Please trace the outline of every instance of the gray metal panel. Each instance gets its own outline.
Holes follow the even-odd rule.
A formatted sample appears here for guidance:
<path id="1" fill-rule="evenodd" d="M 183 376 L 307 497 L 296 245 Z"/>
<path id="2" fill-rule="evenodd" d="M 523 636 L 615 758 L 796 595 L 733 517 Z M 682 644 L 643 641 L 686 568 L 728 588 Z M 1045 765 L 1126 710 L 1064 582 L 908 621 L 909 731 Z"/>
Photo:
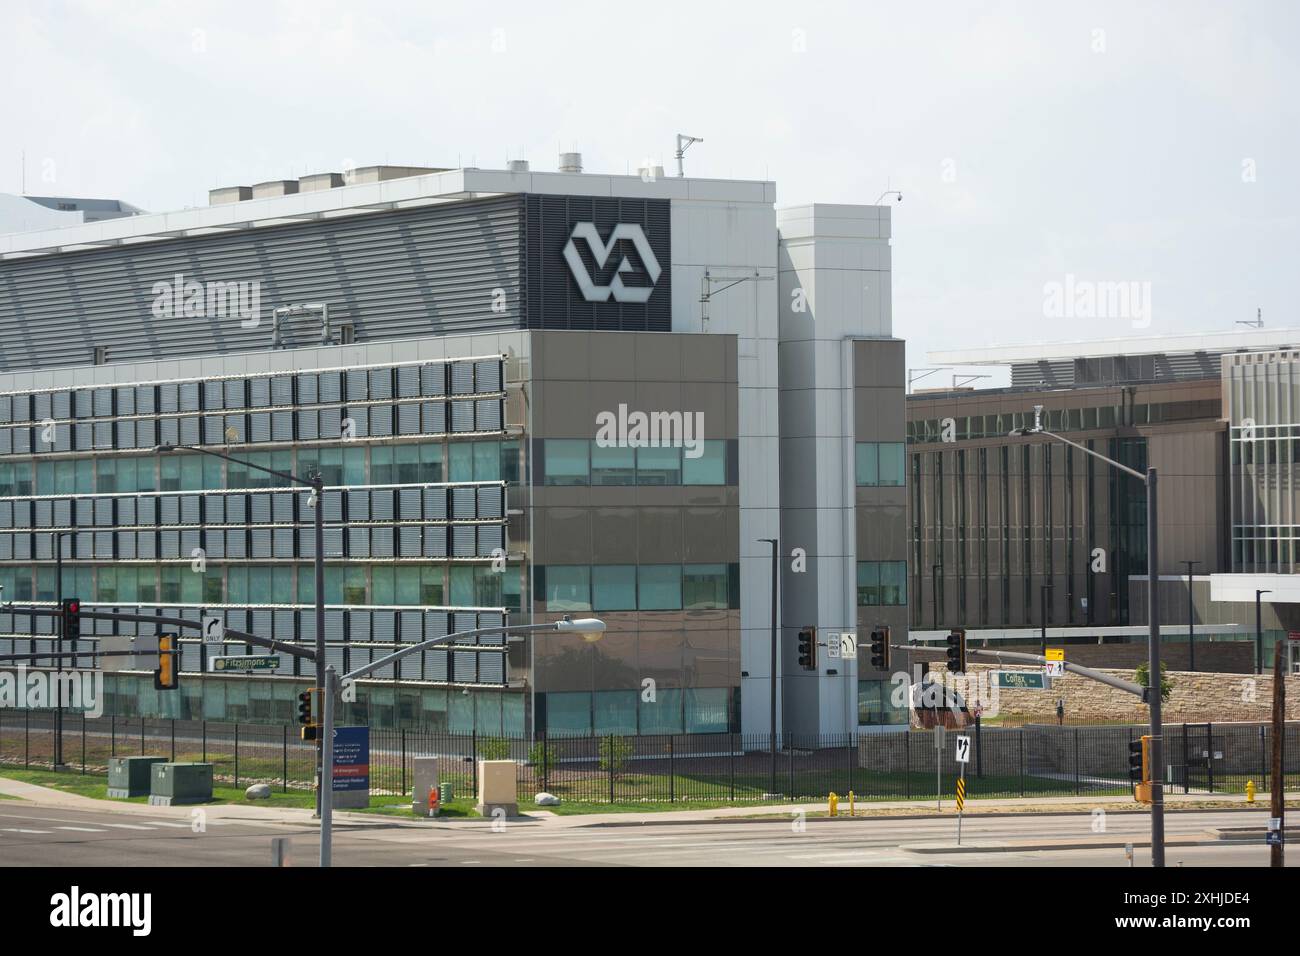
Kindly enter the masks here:
<path id="1" fill-rule="evenodd" d="M 267 349 L 272 325 L 264 319 L 255 329 L 243 328 L 239 313 L 221 317 L 153 316 L 153 284 L 181 273 L 196 281 L 260 281 L 264 313 L 269 302 L 322 301 L 331 304 L 331 321 L 352 323 L 358 340 L 512 328 L 522 325 L 523 198 L 507 196 L 318 222 L 11 261 L 0 263 L 0 340 L 10 343 L 0 357 L 0 370 L 17 370 L 89 363 L 92 344 L 107 346 L 115 361 L 124 362 L 212 352 Z M 290 345 L 313 344 L 318 330 L 314 322 L 287 322 Z M 505 290 L 506 311 L 498 313 L 484 308 L 497 287 Z M 566 271 L 557 281 L 572 282 Z"/>
<path id="2" fill-rule="evenodd" d="M 475 403 L 470 400 L 451 401 L 451 432 L 469 432 L 475 429 Z"/>
<path id="3" fill-rule="evenodd" d="M 447 491 L 445 487 L 438 486 L 424 489 L 424 519 L 429 520 L 445 520 L 447 513 Z"/>
<path id="4" fill-rule="evenodd" d="M 370 508 L 371 520 L 378 521 L 388 521 L 394 519 L 394 504 L 393 491 L 389 489 L 375 489 L 370 494 Z"/>

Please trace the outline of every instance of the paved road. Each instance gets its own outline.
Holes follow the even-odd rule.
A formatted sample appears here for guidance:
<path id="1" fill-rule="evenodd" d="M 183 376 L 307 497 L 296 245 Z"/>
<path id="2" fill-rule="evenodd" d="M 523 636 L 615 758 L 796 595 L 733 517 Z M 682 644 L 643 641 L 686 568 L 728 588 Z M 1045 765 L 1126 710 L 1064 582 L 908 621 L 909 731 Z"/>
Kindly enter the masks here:
<path id="1" fill-rule="evenodd" d="M 588 827 L 557 823 L 518 822 L 494 831 L 489 821 L 397 826 L 336 827 L 335 860 L 339 866 L 606 866 L 722 865 L 727 866 L 1029 866 L 1033 865 L 1128 866 L 1122 847 L 1045 851 L 1014 850 L 954 853 L 917 853 L 903 846 L 953 841 L 954 819 L 871 818 L 835 821 L 812 819 L 800 830 L 793 820 Z M 0 801 L 0 866 L 269 865 L 272 837 L 289 836 L 291 865 L 315 865 L 318 837 L 313 827 L 208 818 L 205 832 L 194 832 L 189 809 L 161 807 L 154 813 L 48 808 L 17 801 Z M 1149 819 L 1143 814 L 1108 814 L 1105 833 L 1095 833 L 1090 814 L 967 818 L 963 828 L 964 842 L 1011 842 L 1039 837 L 1072 840 L 1141 840 L 1149 831 Z M 1168 849 L 1168 865 L 1265 866 L 1269 852 L 1261 845 L 1180 846 L 1174 841 Z M 1264 825 L 1266 811 L 1167 814 L 1169 837 L 1202 837 L 1214 826 Z M 1149 849 L 1135 849 L 1137 866 L 1149 865 Z"/>

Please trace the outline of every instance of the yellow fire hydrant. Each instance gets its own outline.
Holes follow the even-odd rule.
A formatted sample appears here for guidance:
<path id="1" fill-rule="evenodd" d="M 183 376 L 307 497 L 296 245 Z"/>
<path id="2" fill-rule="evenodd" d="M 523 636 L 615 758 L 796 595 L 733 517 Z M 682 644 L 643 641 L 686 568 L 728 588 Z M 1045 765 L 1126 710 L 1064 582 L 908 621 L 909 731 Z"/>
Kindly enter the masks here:
<path id="1" fill-rule="evenodd" d="M 838 816 L 838 809 L 839 797 L 832 791 L 829 796 L 829 816 L 834 817 Z"/>
<path id="2" fill-rule="evenodd" d="M 1248 780 L 1245 787 L 1246 801 L 1249 805 L 1255 803 L 1256 787 L 1253 780 Z"/>
<path id="3" fill-rule="evenodd" d="M 851 789 L 848 795 L 850 806 L 850 817 L 855 817 L 855 797 L 854 793 Z"/>

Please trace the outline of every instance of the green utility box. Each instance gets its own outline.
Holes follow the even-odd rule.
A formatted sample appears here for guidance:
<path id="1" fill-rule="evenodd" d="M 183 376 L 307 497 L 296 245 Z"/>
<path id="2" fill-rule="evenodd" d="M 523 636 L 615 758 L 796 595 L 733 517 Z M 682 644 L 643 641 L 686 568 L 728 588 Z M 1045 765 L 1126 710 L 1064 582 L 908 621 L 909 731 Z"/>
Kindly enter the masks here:
<path id="1" fill-rule="evenodd" d="M 149 795 L 151 791 L 152 768 L 157 764 L 165 762 L 167 758 L 148 756 L 110 757 L 107 796 L 111 798 L 125 798 Z"/>
<path id="2" fill-rule="evenodd" d="M 149 805 L 166 806 L 211 802 L 213 793 L 213 765 L 209 763 L 164 763 L 157 764 L 152 770 Z"/>

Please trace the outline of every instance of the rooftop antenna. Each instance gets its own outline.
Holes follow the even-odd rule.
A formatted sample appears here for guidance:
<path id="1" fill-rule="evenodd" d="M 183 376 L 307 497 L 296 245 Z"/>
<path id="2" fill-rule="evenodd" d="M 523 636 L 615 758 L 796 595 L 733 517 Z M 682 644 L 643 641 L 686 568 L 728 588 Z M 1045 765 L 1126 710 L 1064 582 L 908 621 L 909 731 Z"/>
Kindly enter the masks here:
<path id="1" fill-rule="evenodd" d="M 703 142 L 702 138 L 679 133 L 676 136 L 677 150 L 676 148 L 675 157 L 677 161 L 678 171 L 677 176 L 680 178 L 684 177 L 683 159 L 685 151 L 694 143 Z"/>
<path id="2" fill-rule="evenodd" d="M 1262 328 L 1264 324 L 1262 318 L 1262 308 L 1257 308 L 1257 317 L 1253 320 L 1237 320 L 1236 324 L 1244 325 L 1255 328 Z"/>
<path id="3" fill-rule="evenodd" d="M 879 205 L 887 196 L 896 196 L 896 202 L 901 203 L 903 199 L 902 191 L 890 189 L 884 192 L 879 196 L 874 204 Z"/>

